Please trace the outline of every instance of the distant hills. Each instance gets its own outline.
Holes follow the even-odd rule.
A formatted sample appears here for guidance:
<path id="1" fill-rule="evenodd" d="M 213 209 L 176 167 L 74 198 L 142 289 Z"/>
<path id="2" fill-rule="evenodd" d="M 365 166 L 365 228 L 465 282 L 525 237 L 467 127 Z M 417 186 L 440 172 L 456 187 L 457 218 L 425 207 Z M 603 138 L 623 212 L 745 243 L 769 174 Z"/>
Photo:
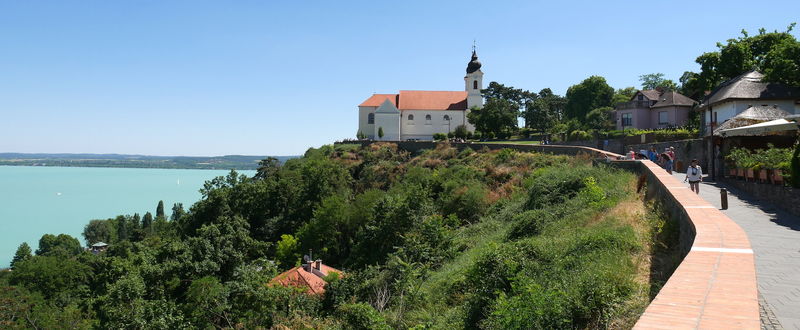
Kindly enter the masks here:
<path id="1" fill-rule="evenodd" d="M 204 157 L 184 156 L 158 156 L 115 154 L 72 154 L 24 153 L 0 153 L 0 165 L 31 166 L 93 167 L 143 168 L 190 169 L 221 169 L 254 170 L 258 168 L 258 162 L 269 156 L 255 156 L 233 155 Z M 271 156 L 276 158 L 282 163 L 289 159 L 300 156 Z"/>

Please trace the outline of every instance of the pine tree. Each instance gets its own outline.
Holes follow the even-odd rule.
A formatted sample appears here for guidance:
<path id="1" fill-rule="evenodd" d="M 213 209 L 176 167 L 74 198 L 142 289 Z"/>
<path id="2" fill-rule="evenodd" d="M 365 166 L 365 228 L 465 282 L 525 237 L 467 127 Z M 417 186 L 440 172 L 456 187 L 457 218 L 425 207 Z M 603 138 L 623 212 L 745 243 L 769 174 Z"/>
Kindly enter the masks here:
<path id="1" fill-rule="evenodd" d="M 129 240 L 129 230 L 128 221 L 127 217 L 123 216 L 119 216 L 116 218 L 117 230 L 117 237 L 119 241 Z"/>
<path id="2" fill-rule="evenodd" d="M 135 229 L 141 228 L 141 218 L 139 214 L 138 213 L 134 213 L 133 217 L 131 222 L 132 228 L 137 228 Z"/>
<path id="3" fill-rule="evenodd" d="M 151 213 L 150 212 L 146 212 L 142 220 L 142 228 L 147 229 L 149 229 L 151 226 L 153 222 L 153 217 Z"/>
<path id="4" fill-rule="evenodd" d="M 171 219 L 172 221 L 176 221 L 180 219 L 185 213 L 182 203 L 175 203 L 172 208 L 172 212 Z"/>
<path id="5" fill-rule="evenodd" d="M 159 201 L 156 211 L 156 219 L 163 218 L 165 218 L 164 208 L 164 204 L 163 201 Z"/>
<path id="6" fill-rule="evenodd" d="M 30 247 L 27 243 L 23 242 L 18 248 L 9 266 L 13 269 L 15 265 L 16 264 L 20 262 L 24 261 L 32 257 L 32 251 Z"/>

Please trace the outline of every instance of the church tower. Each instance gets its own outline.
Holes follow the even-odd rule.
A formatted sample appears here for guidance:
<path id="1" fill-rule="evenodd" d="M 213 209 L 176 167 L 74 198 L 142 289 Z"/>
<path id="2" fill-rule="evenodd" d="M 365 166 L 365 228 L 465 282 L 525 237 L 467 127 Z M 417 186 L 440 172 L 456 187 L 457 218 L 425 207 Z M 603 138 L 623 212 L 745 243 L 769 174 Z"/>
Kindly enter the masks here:
<path id="1" fill-rule="evenodd" d="M 465 89 L 467 93 L 467 108 L 470 109 L 474 107 L 482 108 L 483 104 L 483 99 L 481 95 L 481 91 L 483 87 L 482 83 L 483 73 L 480 69 L 482 64 L 478 60 L 474 44 L 471 60 L 468 64 L 466 70 L 466 76 L 464 77 L 465 83 Z"/>

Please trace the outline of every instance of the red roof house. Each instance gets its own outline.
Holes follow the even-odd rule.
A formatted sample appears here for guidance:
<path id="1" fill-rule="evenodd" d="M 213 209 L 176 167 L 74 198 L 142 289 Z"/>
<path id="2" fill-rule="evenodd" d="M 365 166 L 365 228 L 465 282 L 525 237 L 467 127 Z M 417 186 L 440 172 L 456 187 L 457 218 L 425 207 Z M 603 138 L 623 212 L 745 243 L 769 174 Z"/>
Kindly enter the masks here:
<path id="1" fill-rule="evenodd" d="M 325 291 L 324 287 L 328 283 L 322 278 L 333 273 L 343 274 L 343 272 L 332 267 L 322 264 L 321 260 L 316 260 L 288 270 L 278 275 L 271 280 L 269 284 L 279 284 L 283 286 L 292 286 L 305 289 L 307 294 L 323 294 Z"/>

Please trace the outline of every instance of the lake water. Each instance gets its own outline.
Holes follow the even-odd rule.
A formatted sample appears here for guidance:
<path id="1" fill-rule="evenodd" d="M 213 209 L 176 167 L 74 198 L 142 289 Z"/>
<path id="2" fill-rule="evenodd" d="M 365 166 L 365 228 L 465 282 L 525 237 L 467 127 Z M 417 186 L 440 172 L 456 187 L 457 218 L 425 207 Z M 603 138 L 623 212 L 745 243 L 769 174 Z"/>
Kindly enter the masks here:
<path id="1" fill-rule="evenodd" d="M 169 217 L 173 203 L 183 203 L 186 210 L 201 197 L 199 191 L 204 182 L 218 176 L 226 175 L 229 171 L 218 170 L 105 168 L 55 167 L 0 166 L 0 268 L 7 267 L 19 245 L 26 241 L 35 252 L 39 238 L 45 233 L 56 234 L 65 233 L 77 238 L 85 245 L 81 232 L 90 219 L 106 219 L 122 214 L 144 213 L 150 211 L 154 216 L 158 200 L 164 200 L 165 212 Z M 249 176 L 254 175 L 255 171 L 238 171 Z"/>

